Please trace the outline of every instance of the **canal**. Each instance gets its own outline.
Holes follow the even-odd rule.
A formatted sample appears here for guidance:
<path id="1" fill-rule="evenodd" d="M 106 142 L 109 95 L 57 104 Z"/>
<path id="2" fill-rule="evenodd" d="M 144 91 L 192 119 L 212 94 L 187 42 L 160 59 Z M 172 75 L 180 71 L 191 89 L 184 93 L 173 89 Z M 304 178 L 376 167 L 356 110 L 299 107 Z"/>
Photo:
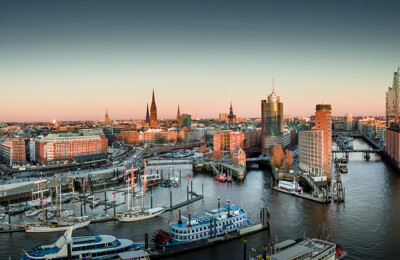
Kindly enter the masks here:
<path id="1" fill-rule="evenodd" d="M 182 208 L 182 212 L 185 217 L 189 211 L 195 216 L 202 216 L 205 210 L 217 208 L 217 196 L 221 197 L 222 204 L 230 199 L 233 204 L 239 205 L 250 212 L 250 218 L 256 223 L 259 219 L 259 208 L 268 206 L 271 211 L 271 228 L 270 233 L 264 232 L 249 236 L 247 246 L 248 256 L 262 254 L 262 247 L 276 240 L 280 241 L 305 236 L 318 237 L 323 223 L 325 223 L 325 230 L 334 242 L 342 245 L 348 253 L 348 259 L 364 259 L 372 257 L 378 259 L 391 259 L 400 258 L 400 175 L 392 168 L 380 160 L 379 155 L 372 155 L 369 163 L 363 159 L 361 154 L 350 154 L 348 166 L 349 173 L 342 175 L 342 180 L 346 193 L 346 202 L 338 205 L 333 203 L 324 205 L 275 191 L 270 188 L 271 173 L 267 170 L 254 169 L 249 171 L 245 180 L 241 183 L 226 184 L 215 181 L 210 175 L 204 174 L 193 175 L 193 183 L 194 191 L 201 194 L 201 185 L 204 184 L 204 199 Z M 85 230 L 76 230 L 73 235 L 87 234 L 94 231 L 126 237 L 140 241 L 144 238 L 144 233 L 148 232 L 151 236 L 156 229 L 168 230 L 168 220 L 175 221 L 176 211 L 163 213 L 160 217 L 151 220 L 134 223 L 127 223 L 109 222 L 93 224 L 87 227 L 93 231 Z M 26 250 L 39 245 L 53 244 L 61 234 L 27 234 L 22 232 L 10 234 L 0 234 L 0 259 L 6 259 L 10 256 L 15 260 Z M 219 246 L 184 254 L 170 259 L 243 259 L 243 240 L 236 240 Z M 183 165 L 182 178 L 182 186 L 173 188 L 173 204 L 186 200 L 186 186 L 192 172 Z M 162 205 L 169 206 L 169 188 L 155 187 L 153 191 L 153 200 L 154 206 Z M 354 149 L 362 149 L 369 148 L 367 144 L 357 138 L 354 142 Z M 116 192 L 115 199 L 119 204 L 127 201 L 127 197 L 122 193 Z M 107 200 L 114 200 L 114 192 L 110 189 L 107 193 Z M 24 221 L 24 216 L 13 216 L 12 222 Z M 104 193 L 99 193 L 94 196 L 104 200 Z M 118 207 L 116 211 L 122 211 L 126 208 L 126 204 Z M 149 191 L 146 195 L 146 204 L 150 203 Z M 95 209 L 94 214 L 103 212 L 100 207 Z M 87 206 L 87 214 L 92 215 L 92 210 Z M 80 214 L 80 207 L 78 203 L 75 210 Z M 71 208 L 71 204 L 66 204 L 65 208 Z M 113 214 L 112 208 L 106 213 Z M 137 200 L 135 205 L 139 205 L 141 201 Z"/>

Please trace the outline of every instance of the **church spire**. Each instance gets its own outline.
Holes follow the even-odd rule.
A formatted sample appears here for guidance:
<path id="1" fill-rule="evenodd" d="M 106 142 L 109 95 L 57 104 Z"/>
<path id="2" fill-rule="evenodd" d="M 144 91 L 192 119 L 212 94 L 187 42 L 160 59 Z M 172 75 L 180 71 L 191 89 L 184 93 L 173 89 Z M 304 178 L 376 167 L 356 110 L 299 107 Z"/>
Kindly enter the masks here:
<path id="1" fill-rule="evenodd" d="M 235 117 L 233 113 L 232 101 L 231 100 L 230 107 L 230 111 L 228 117 L 228 123 L 229 127 L 233 122 L 234 124 L 234 119 Z"/>
<path id="2" fill-rule="evenodd" d="M 179 121 L 180 113 L 180 108 L 178 103 L 177 117 L 177 121 Z"/>
<path id="3" fill-rule="evenodd" d="M 109 116 L 108 113 L 108 109 L 106 106 L 106 111 L 105 115 L 104 122 L 110 122 Z"/>
<path id="4" fill-rule="evenodd" d="M 146 123 L 150 123 L 150 122 L 149 107 L 147 102 L 146 118 L 145 121 Z"/>
<path id="5" fill-rule="evenodd" d="M 150 111 L 150 127 L 153 128 L 157 128 L 158 123 L 157 122 L 157 109 L 155 99 L 154 89 L 153 88 L 152 101 Z"/>

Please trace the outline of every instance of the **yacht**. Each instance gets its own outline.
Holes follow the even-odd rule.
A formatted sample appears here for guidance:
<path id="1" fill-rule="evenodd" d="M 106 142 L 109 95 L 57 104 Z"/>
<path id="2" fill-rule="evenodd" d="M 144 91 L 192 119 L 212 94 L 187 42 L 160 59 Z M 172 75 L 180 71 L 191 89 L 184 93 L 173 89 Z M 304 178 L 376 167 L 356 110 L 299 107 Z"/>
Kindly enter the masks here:
<path id="1" fill-rule="evenodd" d="M 133 243 L 133 241 L 126 239 L 118 239 L 114 236 L 108 235 L 89 235 L 72 237 L 73 228 L 69 228 L 54 244 L 34 247 L 27 252 L 19 259 L 24 260 L 37 260 L 41 259 L 52 260 L 68 259 L 68 255 L 70 254 L 72 259 L 90 259 L 94 260 L 107 259 L 116 259 L 119 253 L 132 251 L 144 247 L 144 244 L 140 243 Z M 69 250 L 69 244 L 71 245 Z"/>
<path id="2" fill-rule="evenodd" d="M 26 233 L 40 233 L 59 232 L 63 232 L 72 227 L 74 230 L 80 228 L 85 227 L 90 224 L 91 220 L 91 219 L 86 216 L 84 217 L 76 217 L 74 218 L 70 217 L 60 221 L 58 223 L 24 223 L 23 227 L 24 226 Z"/>

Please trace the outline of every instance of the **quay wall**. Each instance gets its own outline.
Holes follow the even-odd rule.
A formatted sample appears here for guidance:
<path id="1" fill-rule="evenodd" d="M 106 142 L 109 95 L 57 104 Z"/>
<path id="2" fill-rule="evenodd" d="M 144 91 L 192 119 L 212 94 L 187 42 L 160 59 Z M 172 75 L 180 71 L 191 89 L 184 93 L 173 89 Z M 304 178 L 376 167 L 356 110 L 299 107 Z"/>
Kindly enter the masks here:
<path id="1" fill-rule="evenodd" d="M 88 173 L 76 174 L 69 174 L 65 173 L 61 175 L 58 175 L 58 185 L 62 187 L 62 189 L 67 190 L 71 189 L 72 185 L 71 177 L 75 178 L 74 185 L 82 185 L 82 177 L 88 176 L 90 174 L 94 182 L 101 180 L 106 180 L 114 177 L 118 174 L 123 174 L 126 168 L 122 166 L 120 167 L 115 167 L 113 168 L 100 170 Z M 30 197 L 32 192 L 37 190 L 38 186 L 35 179 L 35 181 L 31 181 L 19 183 L 14 183 L 10 184 L 0 185 L 0 203 L 5 203 L 9 201 L 21 201 Z M 52 178 L 47 185 L 45 185 L 44 189 L 49 189 L 53 190 L 55 187 L 55 180 L 56 179 Z"/>

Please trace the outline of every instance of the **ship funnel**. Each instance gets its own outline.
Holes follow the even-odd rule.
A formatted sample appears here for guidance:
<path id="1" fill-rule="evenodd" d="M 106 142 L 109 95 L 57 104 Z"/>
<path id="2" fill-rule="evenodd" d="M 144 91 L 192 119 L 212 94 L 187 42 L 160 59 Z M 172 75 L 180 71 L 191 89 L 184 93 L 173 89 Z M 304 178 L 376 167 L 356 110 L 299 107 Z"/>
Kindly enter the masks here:
<path id="1" fill-rule="evenodd" d="M 181 208 L 179 208 L 179 215 L 178 224 L 182 224 L 181 215 Z"/>
<path id="2" fill-rule="evenodd" d="M 228 218 L 231 217 L 230 210 L 230 201 L 228 198 Z"/>

